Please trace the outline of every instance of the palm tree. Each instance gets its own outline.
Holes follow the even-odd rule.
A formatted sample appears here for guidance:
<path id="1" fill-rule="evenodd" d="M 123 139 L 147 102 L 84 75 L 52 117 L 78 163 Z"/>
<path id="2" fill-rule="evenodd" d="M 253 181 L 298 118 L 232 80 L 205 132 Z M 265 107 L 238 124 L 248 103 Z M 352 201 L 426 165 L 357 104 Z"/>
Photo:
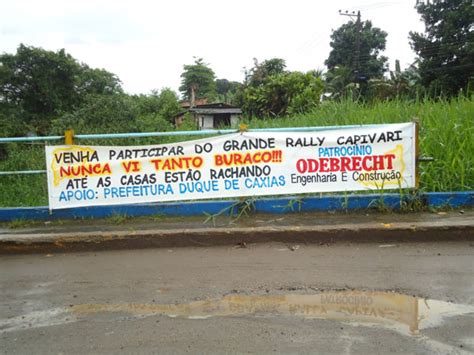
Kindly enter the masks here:
<path id="1" fill-rule="evenodd" d="M 356 86 L 353 82 L 353 72 L 351 68 L 347 66 L 336 66 L 328 71 L 325 76 L 328 91 L 332 93 L 332 97 L 336 98 L 341 97 L 353 92 L 356 88 Z"/>

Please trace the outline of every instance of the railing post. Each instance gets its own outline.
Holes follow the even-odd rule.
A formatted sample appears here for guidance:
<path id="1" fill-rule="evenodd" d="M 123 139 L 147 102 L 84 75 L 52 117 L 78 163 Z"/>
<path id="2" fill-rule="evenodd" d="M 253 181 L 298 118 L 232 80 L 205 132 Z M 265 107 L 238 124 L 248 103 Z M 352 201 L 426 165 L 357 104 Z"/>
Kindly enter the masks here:
<path id="1" fill-rule="evenodd" d="M 64 137 L 65 145 L 73 145 L 74 143 L 74 130 L 70 129 L 64 132 Z"/>
<path id="2" fill-rule="evenodd" d="M 414 189 L 415 194 L 417 193 L 420 187 L 420 133 L 420 121 L 417 117 L 413 117 L 412 121 L 415 125 L 415 137 L 413 137 L 415 140 L 415 191 Z"/>
<path id="3" fill-rule="evenodd" d="M 414 136 L 415 142 L 415 192 L 417 192 L 419 188 L 420 180 L 420 157 L 419 138 L 419 134 L 420 128 L 419 119 L 414 117 L 413 121 L 415 125 L 415 138 Z"/>
<path id="4" fill-rule="evenodd" d="M 239 132 L 242 133 L 247 132 L 249 128 L 247 124 L 241 123 L 239 126 Z"/>

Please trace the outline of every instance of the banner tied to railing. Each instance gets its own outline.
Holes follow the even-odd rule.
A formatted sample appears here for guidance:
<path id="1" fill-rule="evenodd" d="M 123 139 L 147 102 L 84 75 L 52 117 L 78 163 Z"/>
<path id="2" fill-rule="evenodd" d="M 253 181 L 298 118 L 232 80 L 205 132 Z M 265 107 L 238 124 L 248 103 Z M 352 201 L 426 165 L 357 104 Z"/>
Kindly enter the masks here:
<path id="1" fill-rule="evenodd" d="M 49 205 L 51 209 L 57 209 L 84 206 L 106 205 L 234 197 L 367 190 L 395 189 L 415 187 L 415 125 L 411 123 L 378 125 L 304 132 L 244 132 L 197 140 L 169 144 L 146 146 L 46 146 L 46 155 L 48 179 Z"/>

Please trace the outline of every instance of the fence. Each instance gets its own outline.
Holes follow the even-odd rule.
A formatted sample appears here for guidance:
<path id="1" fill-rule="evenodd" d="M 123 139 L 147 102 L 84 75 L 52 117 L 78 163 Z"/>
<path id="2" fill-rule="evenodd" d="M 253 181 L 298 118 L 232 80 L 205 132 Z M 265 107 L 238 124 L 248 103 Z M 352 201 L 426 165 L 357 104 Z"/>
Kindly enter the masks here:
<path id="1" fill-rule="evenodd" d="M 33 219 L 105 217 L 119 213 L 132 216 L 156 214 L 169 215 L 193 215 L 205 213 L 215 213 L 225 206 L 232 206 L 236 201 L 213 201 L 178 203 L 167 203 L 140 205 L 101 206 L 81 208 L 50 212 L 46 206 L 40 207 L 22 207 L 0 208 L 0 221 L 9 221 L 17 219 Z M 261 199 L 255 202 L 255 208 L 257 212 L 275 213 L 282 213 L 294 211 L 310 211 L 345 210 L 369 208 L 381 202 L 394 209 L 401 207 L 401 199 L 399 194 L 383 194 L 367 194 L 309 197 L 283 197 L 276 199 Z M 314 132 L 344 128 L 360 128 L 362 125 L 311 127 L 248 129 L 243 125 L 238 129 L 157 132 L 103 134 L 75 134 L 71 131 L 66 131 L 64 135 L 35 137 L 6 137 L 0 138 L 0 144 L 19 143 L 40 143 L 59 142 L 66 145 L 74 144 L 76 140 L 127 139 L 163 137 L 209 136 L 243 132 Z M 452 206 L 450 207 L 470 206 L 474 204 L 474 192 L 455 192 L 453 193 L 426 193 L 419 196 L 425 204 L 433 207 Z M 0 176 L 45 174 L 47 170 L 13 170 L 11 171 L 0 171 Z M 433 161 L 432 157 L 421 157 L 417 151 L 417 163 Z M 377 125 L 363 125 L 365 127 L 372 127 Z M 298 207 L 294 207 L 296 199 Z"/>
<path id="2" fill-rule="evenodd" d="M 244 124 L 238 129 L 208 130 L 188 131 L 154 132 L 126 133 L 104 134 L 81 134 L 75 135 L 72 130 L 65 131 L 64 136 L 49 136 L 17 137 L 0 137 L 0 144 L 13 143 L 40 142 L 47 142 L 64 140 L 64 144 L 69 145 L 73 144 L 75 139 L 81 140 L 82 139 L 94 140 L 99 139 L 112 139 L 135 138 L 167 137 L 176 136 L 189 136 L 218 135 L 236 133 L 244 130 L 250 132 L 314 132 L 326 130 L 333 130 L 340 129 L 341 126 L 307 127 L 277 128 L 257 129 L 248 129 Z M 0 171 L 0 175 L 17 175 L 40 174 L 46 173 L 46 170 L 18 170 L 16 171 Z M 350 126 L 343 126 L 345 128 L 355 128 L 362 127 L 362 125 L 354 125 Z M 363 127 L 369 127 L 372 125 L 363 125 Z"/>

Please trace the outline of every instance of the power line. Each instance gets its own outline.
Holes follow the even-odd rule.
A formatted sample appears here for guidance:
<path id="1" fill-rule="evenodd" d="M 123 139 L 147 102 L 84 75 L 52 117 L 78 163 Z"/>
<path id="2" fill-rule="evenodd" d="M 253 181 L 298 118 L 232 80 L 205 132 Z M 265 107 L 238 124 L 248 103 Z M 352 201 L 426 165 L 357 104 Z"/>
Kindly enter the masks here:
<path id="1" fill-rule="evenodd" d="M 356 17 L 356 38 L 354 58 L 353 68 L 355 76 L 355 82 L 357 83 L 359 82 L 360 68 L 360 45 L 362 25 L 361 20 L 361 14 L 358 10 L 356 15 L 355 11 L 350 12 L 346 9 L 345 13 L 340 10 L 339 9 L 339 14 L 343 16 L 347 16 L 354 20 L 354 17 Z"/>
<path id="2" fill-rule="evenodd" d="M 436 57 L 441 57 L 445 55 L 437 52 L 458 46 L 461 44 L 473 44 L 474 41 L 465 40 L 467 41 L 458 41 L 448 42 L 441 44 L 433 45 L 435 44 L 430 44 L 426 46 L 419 48 L 417 52 L 421 52 L 425 55 L 435 58 Z M 360 64 L 370 62 L 371 59 L 376 59 L 376 54 L 367 54 L 365 55 L 360 55 Z"/>

